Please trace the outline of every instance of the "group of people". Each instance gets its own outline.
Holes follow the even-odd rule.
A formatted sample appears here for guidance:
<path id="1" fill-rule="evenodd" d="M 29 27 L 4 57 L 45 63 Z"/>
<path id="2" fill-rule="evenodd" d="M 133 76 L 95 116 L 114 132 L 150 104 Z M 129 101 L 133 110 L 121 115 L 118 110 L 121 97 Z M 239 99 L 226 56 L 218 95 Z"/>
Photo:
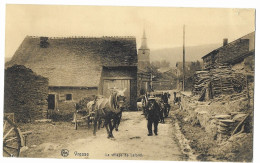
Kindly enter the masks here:
<path id="1" fill-rule="evenodd" d="M 144 95 L 142 102 L 143 104 L 143 113 L 145 116 L 148 122 L 147 124 L 148 132 L 148 136 L 152 136 L 153 134 L 158 135 L 158 126 L 159 122 L 164 123 L 164 117 L 167 117 L 169 113 L 170 107 L 168 100 L 170 98 L 170 94 L 166 93 L 161 94 L 161 98 L 157 98 L 153 96 Z M 154 126 L 154 132 L 152 132 L 152 126 Z"/>

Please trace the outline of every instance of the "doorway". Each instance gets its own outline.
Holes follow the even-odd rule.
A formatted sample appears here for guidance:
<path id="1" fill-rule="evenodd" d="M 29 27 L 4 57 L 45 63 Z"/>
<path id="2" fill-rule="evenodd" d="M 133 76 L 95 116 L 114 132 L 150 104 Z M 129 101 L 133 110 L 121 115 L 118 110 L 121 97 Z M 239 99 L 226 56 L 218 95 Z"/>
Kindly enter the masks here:
<path id="1" fill-rule="evenodd" d="M 49 94 L 48 97 L 48 109 L 54 110 L 55 108 L 55 94 Z"/>

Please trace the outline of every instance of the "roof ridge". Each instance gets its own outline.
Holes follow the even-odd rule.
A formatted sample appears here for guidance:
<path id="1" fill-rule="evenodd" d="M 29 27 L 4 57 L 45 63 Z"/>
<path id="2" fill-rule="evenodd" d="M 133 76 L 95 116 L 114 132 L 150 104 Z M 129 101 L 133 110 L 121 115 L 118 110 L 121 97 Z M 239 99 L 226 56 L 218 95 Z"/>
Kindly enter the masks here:
<path id="1" fill-rule="evenodd" d="M 47 37 L 49 39 L 61 39 L 76 38 L 125 38 L 134 39 L 137 37 L 133 36 L 65 36 L 57 37 L 53 36 L 55 37 L 51 36 L 53 37 L 43 36 L 31 36 L 27 35 L 27 37 L 32 38 L 36 38 Z"/>

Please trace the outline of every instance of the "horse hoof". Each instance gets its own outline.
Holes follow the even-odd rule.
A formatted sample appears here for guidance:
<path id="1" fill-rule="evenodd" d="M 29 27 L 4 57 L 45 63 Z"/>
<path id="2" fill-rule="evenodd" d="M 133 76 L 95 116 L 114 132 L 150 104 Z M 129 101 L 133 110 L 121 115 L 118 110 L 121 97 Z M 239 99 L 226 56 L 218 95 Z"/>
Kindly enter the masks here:
<path id="1" fill-rule="evenodd" d="M 115 131 L 118 131 L 118 129 L 115 129 Z"/>

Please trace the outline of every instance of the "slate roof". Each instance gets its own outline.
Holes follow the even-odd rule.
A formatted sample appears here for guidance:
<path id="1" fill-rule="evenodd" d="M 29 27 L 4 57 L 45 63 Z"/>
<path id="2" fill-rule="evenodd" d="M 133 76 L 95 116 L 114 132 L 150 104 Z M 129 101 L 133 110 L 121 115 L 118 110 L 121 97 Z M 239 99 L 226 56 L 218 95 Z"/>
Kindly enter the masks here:
<path id="1" fill-rule="evenodd" d="M 235 46 L 235 44 L 241 40 L 249 40 L 249 47 L 248 51 L 251 52 L 255 50 L 255 32 L 256 31 L 252 32 L 244 36 L 240 37 L 240 38 L 233 41 L 227 44 L 226 46 Z M 202 57 L 202 59 L 203 59 L 211 55 L 214 55 L 218 53 L 218 51 L 225 48 L 226 47 L 222 46 L 214 50 Z M 240 58 L 246 56 L 244 53 L 237 53 L 237 54 L 236 58 Z M 232 59 L 234 59 L 233 57 Z"/>
<path id="2" fill-rule="evenodd" d="M 6 63 L 6 67 L 9 67 L 15 64 L 23 65 L 31 69 L 38 74 L 43 76 L 49 78 L 49 86 L 58 86 L 97 87 L 101 77 L 102 66 L 112 67 L 123 66 L 137 66 L 137 60 L 136 39 L 133 37 L 101 37 L 97 38 L 85 37 L 61 37 L 53 38 L 41 37 L 27 36 L 19 47 L 10 61 Z"/>

